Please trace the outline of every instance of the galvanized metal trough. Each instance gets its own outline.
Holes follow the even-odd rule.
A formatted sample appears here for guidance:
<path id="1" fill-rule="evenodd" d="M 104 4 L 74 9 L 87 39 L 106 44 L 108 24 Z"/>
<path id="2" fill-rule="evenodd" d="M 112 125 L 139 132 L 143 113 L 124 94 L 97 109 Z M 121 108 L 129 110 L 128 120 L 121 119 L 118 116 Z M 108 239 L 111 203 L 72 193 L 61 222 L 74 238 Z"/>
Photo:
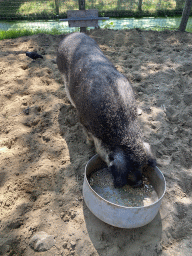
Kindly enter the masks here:
<path id="1" fill-rule="evenodd" d="M 106 167 L 106 165 L 101 159 L 98 155 L 96 155 L 90 159 L 86 166 L 85 171 L 84 181 L 83 188 L 83 192 L 84 200 L 87 206 L 94 215 L 104 222 L 116 227 L 123 228 L 137 228 L 146 225 L 154 219 L 158 212 L 164 195 L 166 190 L 166 184 L 164 176 L 157 166 L 154 170 L 148 172 L 147 177 L 154 188 L 158 196 L 158 200 L 151 204 L 151 205 L 139 207 L 127 207 L 115 204 L 108 201 L 103 198 L 93 190 L 88 181 L 88 177 L 91 173 Z"/>

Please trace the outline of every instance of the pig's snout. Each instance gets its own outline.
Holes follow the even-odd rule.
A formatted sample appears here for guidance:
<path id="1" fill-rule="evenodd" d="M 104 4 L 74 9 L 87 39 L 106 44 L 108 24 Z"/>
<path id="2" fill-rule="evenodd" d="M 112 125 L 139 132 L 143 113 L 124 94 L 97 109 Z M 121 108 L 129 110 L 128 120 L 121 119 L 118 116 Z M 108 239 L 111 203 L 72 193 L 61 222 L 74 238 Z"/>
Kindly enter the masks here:
<path id="1" fill-rule="evenodd" d="M 113 165 L 111 166 L 111 170 L 114 180 L 114 185 L 117 189 L 118 188 L 122 187 L 128 184 L 133 187 L 140 187 L 143 185 L 142 174 L 140 171 L 135 170 L 131 171 L 127 168 L 125 167 L 121 168 L 119 168 L 123 166 L 120 166 Z"/>
<path id="2" fill-rule="evenodd" d="M 120 178 L 122 177 L 114 177 L 114 186 L 115 188 L 119 188 L 125 186 L 127 184 L 127 180 L 125 179 Z"/>
<path id="3" fill-rule="evenodd" d="M 122 173 L 116 172 L 115 169 L 112 173 L 114 178 L 114 185 L 117 189 L 118 188 L 122 187 L 128 184 L 133 187 L 141 187 L 143 184 L 142 174 L 138 171 L 132 172 L 126 171 L 128 170 L 123 170 Z M 123 172 L 123 176 L 122 174 Z"/>
<path id="4" fill-rule="evenodd" d="M 134 187 L 141 187 L 143 184 L 142 174 L 141 171 L 136 171 L 128 173 L 128 184 Z"/>
<path id="5" fill-rule="evenodd" d="M 128 184 L 134 187 L 138 187 L 142 186 L 143 182 L 142 177 L 142 173 L 139 168 L 139 170 L 137 170 L 132 162 L 133 161 L 130 161 L 129 157 L 126 157 L 123 152 L 121 152 L 116 153 L 110 166 L 111 170 L 114 180 L 114 186 L 117 187 L 122 187 L 127 184 Z"/>

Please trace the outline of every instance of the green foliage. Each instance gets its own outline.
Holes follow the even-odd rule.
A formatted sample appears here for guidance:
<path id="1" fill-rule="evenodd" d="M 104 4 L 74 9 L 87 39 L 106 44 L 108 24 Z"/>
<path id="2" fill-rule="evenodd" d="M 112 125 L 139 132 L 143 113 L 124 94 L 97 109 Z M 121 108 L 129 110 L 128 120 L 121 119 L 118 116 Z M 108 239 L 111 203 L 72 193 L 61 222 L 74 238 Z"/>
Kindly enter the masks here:
<path id="1" fill-rule="evenodd" d="M 0 40 L 12 38 L 12 39 L 15 38 L 25 36 L 33 35 L 34 33 L 34 31 L 25 29 L 21 30 L 12 30 L 4 31 L 0 30 Z"/>
<path id="2" fill-rule="evenodd" d="M 7 39 L 11 39 L 20 37 L 25 36 L 29 36 L 39 34 L 43 34 L 60 35 L 61 33 L 61 31 L 56 28 L 52 28 L 51 30 L 42 29 L 38 29 L 32 30 L 34 29 L 11 29 L 6 31 L 0 30 L 0 40 Z M 79 31 L 79 28 L 76 28 L 75 31 Z M 63 30 L 62 34 L 68 33 L 64 31 Z"/>
<path id="3" fill-rule="evenodd" d="M 182 9 L 182 0 L 143 0 L 142 8 L 142 12 L 138 12 L 138 0 L 92 0 L 90 1 L 86 1 L 86 9 L 97 9 L 101 13 L 110 13 L 109 17 L 144 17 L 157 16 L 160 14 L 163 16 L 171 14 L 174 15 L 181 15 Z M 55 0 L 0 0 L 0 20 L 21 20 L 54 19 L 58 19 L 56 12 Z M 59 9 L 59 18 L 65 18 L 67 10 L 75 10 L 79 9 L 78 0 L 70 0 L 68 1 L 60 0 Z"/>

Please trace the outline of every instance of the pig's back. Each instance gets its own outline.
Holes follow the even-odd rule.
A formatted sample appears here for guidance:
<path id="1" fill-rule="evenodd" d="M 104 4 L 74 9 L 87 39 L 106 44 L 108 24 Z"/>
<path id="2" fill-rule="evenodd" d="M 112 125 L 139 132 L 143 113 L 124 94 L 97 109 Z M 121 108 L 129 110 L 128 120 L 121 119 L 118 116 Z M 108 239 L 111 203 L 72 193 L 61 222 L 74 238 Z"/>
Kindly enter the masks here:
<path id="1" fill-rule="evenodd" d="M 110 138 L 116 139 L 116 143 L 121 144 L 129 129 L 135 121 L 136 115 L 136 111 L 134 95 L 131 87 L 127 79 L 115 69 L 113 65 L 103 54 L 94 40 L 82 33 L 74 33 L 64 39 L 59 46 L 57 62 L 65 62 L 65 67 L 58 64 L 60 71 L 65 74 L 67 81 L 67 86 L 71 97 L 77 109 L 81 122 L 86 128 L 90 132 L 96 137 L 109 143 Z"/>

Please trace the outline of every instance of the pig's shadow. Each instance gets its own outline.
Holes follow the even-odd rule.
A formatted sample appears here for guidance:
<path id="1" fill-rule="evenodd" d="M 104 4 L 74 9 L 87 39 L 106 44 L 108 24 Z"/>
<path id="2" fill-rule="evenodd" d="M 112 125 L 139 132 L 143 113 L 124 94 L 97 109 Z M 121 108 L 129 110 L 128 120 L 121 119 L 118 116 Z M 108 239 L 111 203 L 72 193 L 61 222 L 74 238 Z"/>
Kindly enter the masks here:
<path id="1" fill-rule="evenodd" d="M 114 227 L 107 224 L 103 222 L 93 215 L 91 211 L 88 208 L 84 202 L 83 207 L 84 217 L 86 225 L 87 230 L 90 238 L 95 248 L 100 256 L 108 255 L 112 256 L 121 255 L 153 255 L 160 254 L 161 250 L 162 227 L 162 223 L 160 213 L 157 214 L 153 221 L 146 225 L 142 227 L 134 229 L 123 229 Z"/>

